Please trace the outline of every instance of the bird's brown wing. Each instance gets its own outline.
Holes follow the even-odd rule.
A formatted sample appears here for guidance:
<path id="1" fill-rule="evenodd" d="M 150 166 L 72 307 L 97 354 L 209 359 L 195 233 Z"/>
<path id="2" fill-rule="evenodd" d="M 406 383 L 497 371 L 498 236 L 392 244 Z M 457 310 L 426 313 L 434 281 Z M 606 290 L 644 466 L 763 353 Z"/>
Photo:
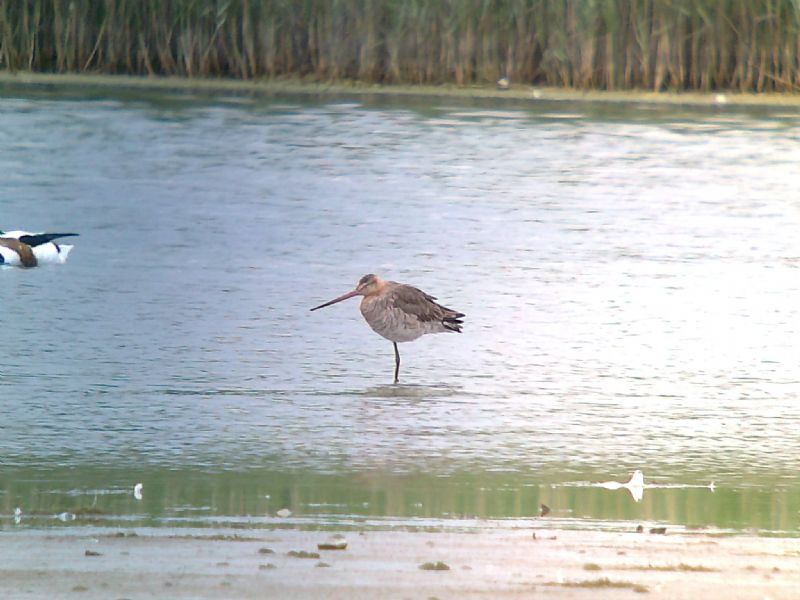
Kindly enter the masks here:
<path id="1" fill-rule="evenodd" d="M 412 286 L 402 284 L 398 284 L 392 291 L 391 296 L 393 305 L 399 309 L 418 318 L 422 322 L 443 321 L 454 320 L 464 316 L 463 314 L 443 306 L 437 303 L 435 297 L 431 296 L 419 289 Z"/>

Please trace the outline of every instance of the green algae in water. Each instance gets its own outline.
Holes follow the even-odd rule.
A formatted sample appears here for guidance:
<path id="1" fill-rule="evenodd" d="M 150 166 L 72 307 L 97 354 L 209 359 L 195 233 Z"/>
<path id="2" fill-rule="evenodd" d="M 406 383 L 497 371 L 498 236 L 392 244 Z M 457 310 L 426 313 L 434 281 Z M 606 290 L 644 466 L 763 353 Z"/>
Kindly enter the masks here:
<path id="1" fill-rule="evenodd" d="M 297 558 L 308 559 L 320 559 L 320 554 L 316 552 L 298 551 L 292 550 L 287 553 L 288 556 Z"/>
<path id="2" fill-rule="evenodd" d="M 450 570 L 450 566 L 441 561 L 434 562 L 426 562 L 420 565 L 419 569 L 423 570 L 434 571 L 445 571 Z"/>
<path id="3" fill-rule="evenodd" d="M 717 572 L 720 570 L 700 565 L 690 565 L 683 563 L 676 565 L 663 565 L 659 566 L 653 565 L 639 566 L 625 567 L 626 570 L 659 571 L 666 572 Z"/>
<path id="4" fill-rule="evenodd" d="M 599 589 L 615 588 L 622 589 L 630 589 L 638 593 L 649 593 L 649 588 L 641 584 L 623 581 L 614 581 L 607 578 L 599 578 L 601 579 L 579 581 L 575 582 L 555 583 L 546 584 L 551 585 L 574 588 Z"/>
<path id="5" fill-rule="evenodd" d="M 108 512 L 98 507 L 94 506 L 86 506 L 84 507 L 77 507 L 68 512 L 70 512 L 76 516 L 77 518 L 82 517 L 88 517 L 106 515 L 108 514 Z"/>

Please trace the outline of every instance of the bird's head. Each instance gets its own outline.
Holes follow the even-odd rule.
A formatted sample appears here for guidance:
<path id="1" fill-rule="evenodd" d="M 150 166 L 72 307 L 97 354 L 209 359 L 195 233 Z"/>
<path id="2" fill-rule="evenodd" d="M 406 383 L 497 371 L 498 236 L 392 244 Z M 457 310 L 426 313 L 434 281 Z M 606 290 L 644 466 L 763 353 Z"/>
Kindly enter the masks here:
<path id="1" fill-rule="evenodd" d="M 384 280 L 373 274 L 367 274 L 360 279 L 355 289 L 355 290 L 359 295 L 368 296 L 379 292 L 385 284 Z"/>
<path id="2" fill-rule="evenodd" d="M 347 299 L 357 296 L 369 296 L 378 293 L 385 286 L 385 282 L 379 277 L 373 274 L 367 274 L 360 279 L 355 289 L 340 296 L 330 301 L 310 309 L 312 311 L 329 306 Z"/>

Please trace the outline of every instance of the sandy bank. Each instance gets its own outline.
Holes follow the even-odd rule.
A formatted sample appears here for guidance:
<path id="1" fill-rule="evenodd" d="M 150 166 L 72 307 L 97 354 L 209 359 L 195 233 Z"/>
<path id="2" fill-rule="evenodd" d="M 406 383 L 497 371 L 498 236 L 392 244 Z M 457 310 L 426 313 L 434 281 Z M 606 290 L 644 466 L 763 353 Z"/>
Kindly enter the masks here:
<path id="1" fill-rule="evenodd" d="M 173 91 L 230 95 L 254 94 L 259 95 L 288 94 L 327 95 L 364 95 L 442 97 L 528 101 L 579 101 L 609 103 L 623 103 L 630 102 L 662 105 L 682 105 L 783 106 L 800 108 L 800 94 L 704 93 L 686 92 L 682 93 L 638 91 L 588 91 L 515 85 L 509 90 L 500 90 L 490 86 L 460 86 L 448 85 L 434 86 L 380 85 L 345 82 L 329 84 L 294 79 L 256 80 L 252 81 L 171 77 L 143 77 L 119 75 L 75 74 L 56 74 L 0 71 L 0 88 L 26 87 L 41 88 L 58 86 L 63 89 L 107 88 L 112 89 Z"/>
<path id="2" fill-rule="evenodd" d="M 800 539 L 721 536 L 557 530 L 521 530 L 469 533 L 388 531 L 344 532 L 348 544 L 345 550 L 318 550 L 317 544 L 326 540 L 331 533 L 290 530 L 260 531 L 172 531 L 149 530 L 130 537 L 94 530 L 41 530 L 0 533 L 0 571 L 4 598 L 322 598 L 514 598 L 529 597 L 609 599 L 641 597 L 680 599 L 713 598 L 739 599 L 796 598 L 800 584 Z M 423 570 L 420 565 L 441 562 L 450 570 Z M 291 556 L 292 551 L 320 554 L 319 558 Z"/>

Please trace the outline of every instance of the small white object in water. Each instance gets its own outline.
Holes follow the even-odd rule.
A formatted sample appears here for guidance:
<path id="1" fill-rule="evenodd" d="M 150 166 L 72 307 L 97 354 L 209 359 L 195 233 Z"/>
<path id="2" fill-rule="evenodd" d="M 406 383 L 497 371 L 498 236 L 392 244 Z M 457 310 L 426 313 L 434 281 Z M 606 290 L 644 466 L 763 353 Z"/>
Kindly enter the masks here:
<path id="1" fill-rule="evenodd" d="M 20 524 L 22 516 L 22 512 L 21 508 L 17 507 L 14 512 L 14 518 L 15 524 Z"/>
<path id="2" fill-rule="evenodd" d="M 142 495 L 142 491 L 143 487 L 142 483 L 137 483 L 134 487 L 133 495 L 136 500 L 142 500 L 143 496 Z"/>
<path id="3" fill-rule="evenodd" d="M 640 470 L 636 470 L 632 475 L 630 480 L 625 484 L 625 487 L 644 487 L 644 481 L 643 474 Z"/>
<path id="4" fill-rule="evenodd" d="M 711 492 L 714 492 L 716 487 L 714 482 L 712 481 L 709 485 L 708 487 Z"/>
<path id="5" fill-rule="evenodd" d="M 76 515 L 72 513 L 68 512 L 61 512 L 63 513 L 59 513 L 56 517 L 61 521 L 64 522 L 71 521 L 76 519 Z"/>
<path id="6" fill-rule="evenodd" d="M 727 98 L 725 94 L 716 94 L 714 99 L 716 104 L 726 104 L 727 102 Z"/>
<path id="7" fill-rule="evenodd" d="M 541 99 L 542 97 L 542 92 L 539 90 L 533 90 L 533 98 L 536 99 Z"/>
<path id="8" fill-rule="evenodd" d="M 644 482 L 643 473 L 639 470 L 635 470 L 630 479 L 627 483 L 623 483 L 612 481 L 604 482 L 597 485 L 606 489 L 614 490 L 624 488 L 629 490 L 635 502 L 641 501 L 643 497 L 644 487 Z"/>
<path id="9" fill-rule="evenodd" d="M 614 481 L 603 482 L 598 485 L 607 489 L 617 489 L 633 487 L 644 487 L 643 473 L 639 470 L 636 470 L 631 476 L 630 480 L 626 483 L 622 483 Z"/>
<path id="10" fill-rule="evenodd" d="M 285 508 L 278 510 L 276 513 L 277 516 L 281 518 L 288 518 L 292 513 L 289 509 Z"/>

